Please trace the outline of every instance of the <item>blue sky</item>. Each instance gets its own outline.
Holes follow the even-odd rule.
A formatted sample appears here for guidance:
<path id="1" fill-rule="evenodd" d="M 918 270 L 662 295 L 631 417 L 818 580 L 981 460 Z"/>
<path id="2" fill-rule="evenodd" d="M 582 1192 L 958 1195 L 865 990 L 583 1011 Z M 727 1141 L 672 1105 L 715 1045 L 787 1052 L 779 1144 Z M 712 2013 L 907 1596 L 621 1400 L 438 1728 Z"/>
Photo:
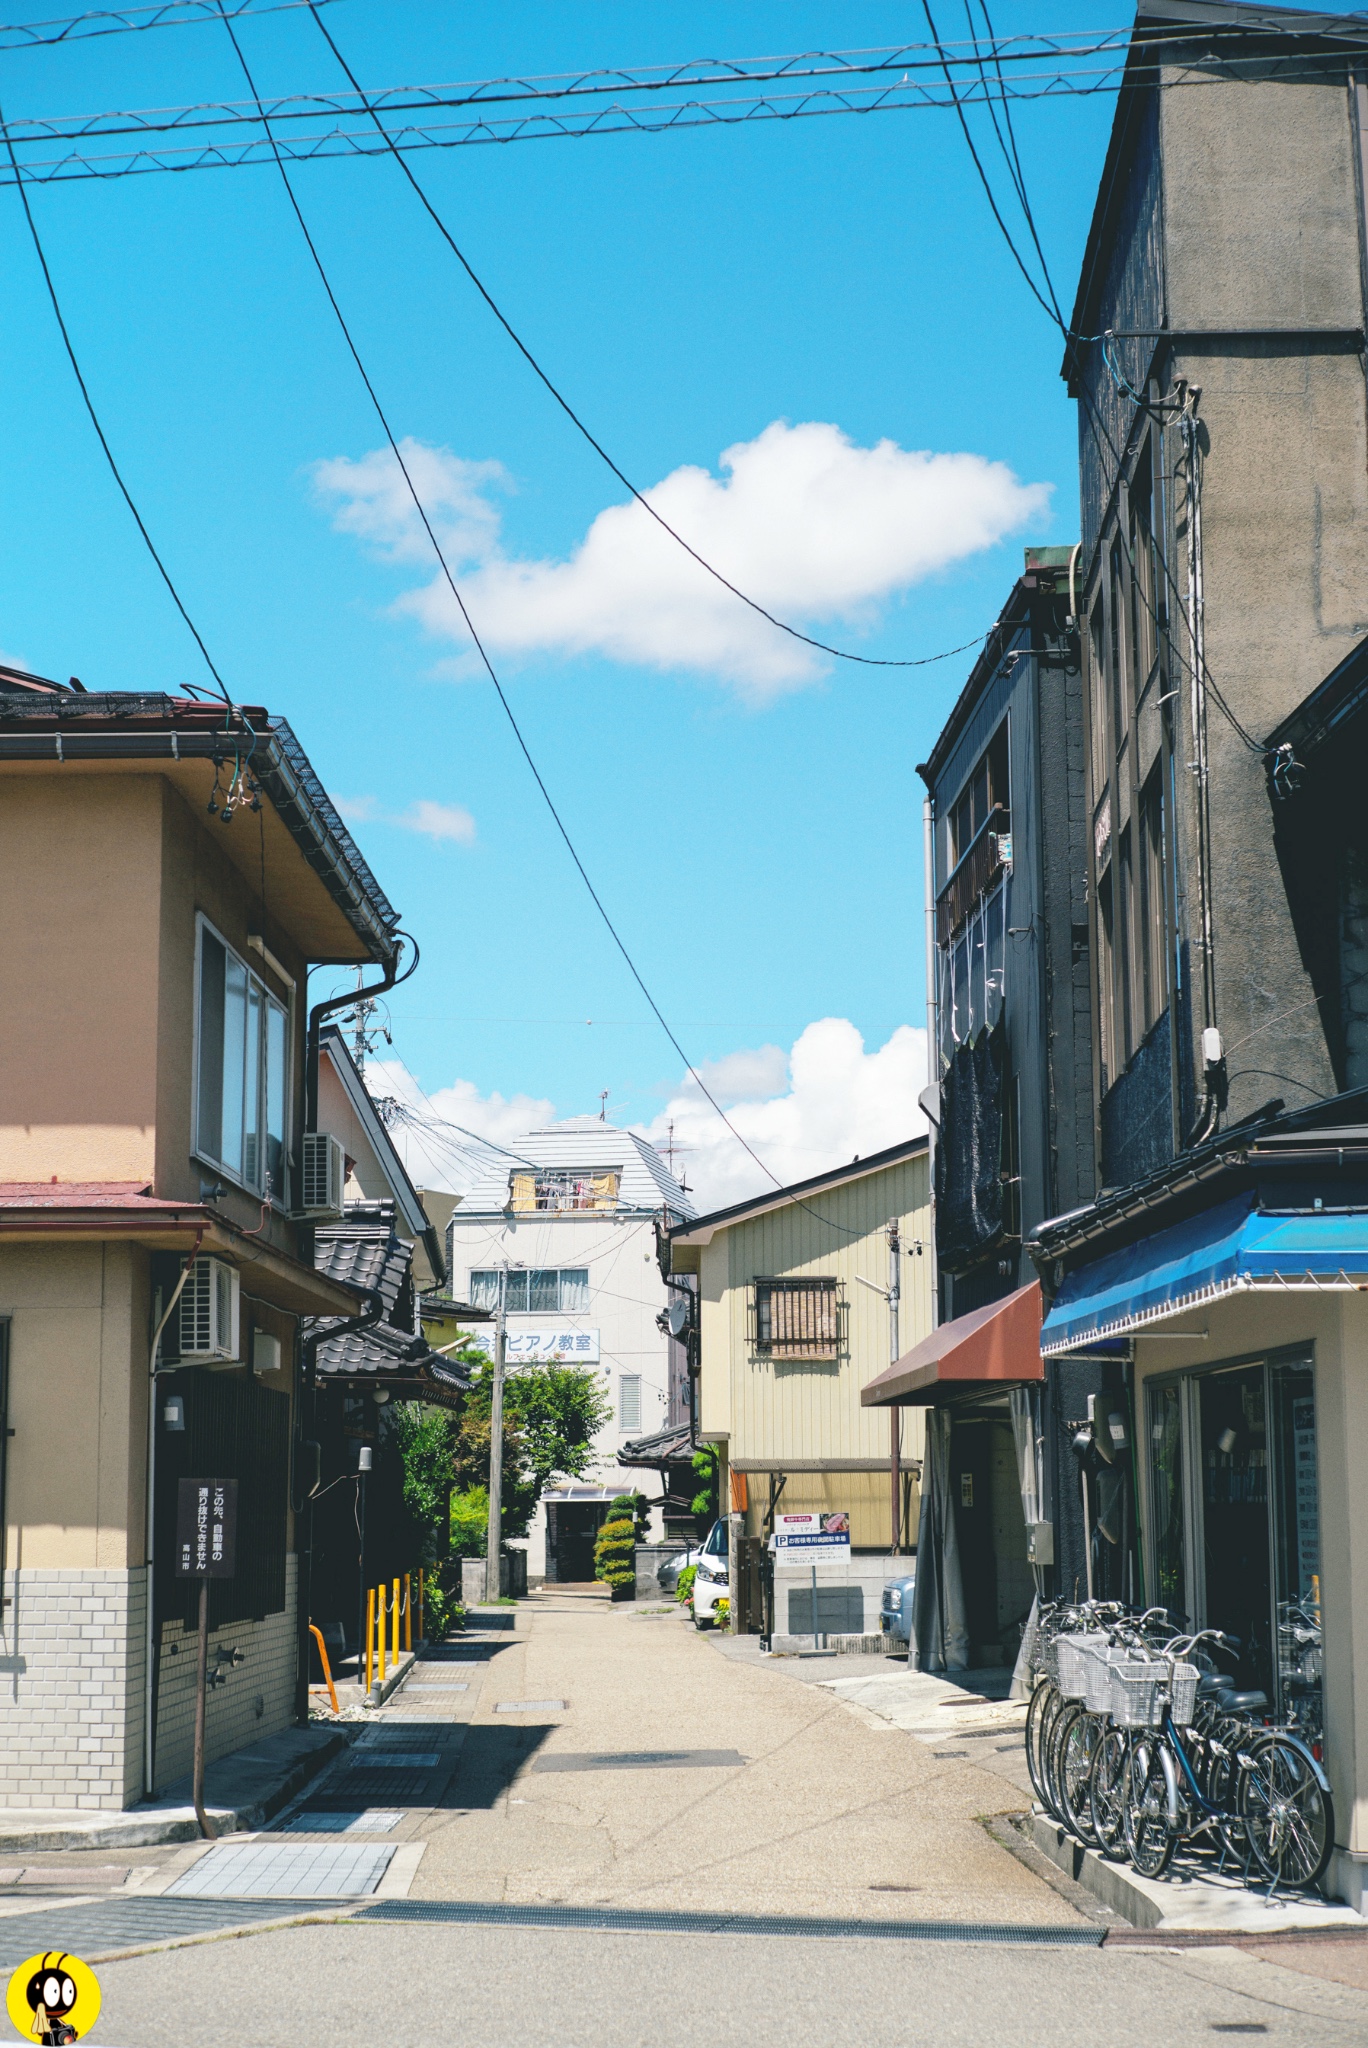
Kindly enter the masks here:
<path id="1" fill-rule="evenodd" d="M 335 523 L 342 499 L 319 491 L 315 465 L 363 460 L 381 440 L 271 169 L 59 185 L 35 192 L 35 209 L 86 373 L 134 492 L 234 693 L 288 714 L 329 788 L 357 808 L 356 836 L 425 952 L 421 974 L 392 1003 L 396 1050 L 431 1094 L 462 1084 L 472 1117 L 490 1095 L 593 1111 L 604 1088 L 617 1121 L 654 1119 L 679 1083 L 679 1065 L 610 945 L 556 836 L 491 692 L 401 600 L 430 580 L 422 562 Z M 951 114 L 918 112 L 421 154 L 413 163 L 495 296 L 628 473 L 647 486 L 781 423 L 823 423 L 855 445 L 978 457 L 1049 491 L 1025 525 L 818 632 L 873 654 L 920 657 L 986 628 L 1019 570 L 1022 544 L 1074 538 L 1076 425 L 1058 376 L 1059 341 L 1024 290 L 989 216 Z M 964 679 L 965 659 L 903 673 L 832 666 L 802 686 L 760 693 L 731 675 L 552 643 L 499 654 L 517 716 L 610 911 L 693 1060 L 718 1063 L 735 1099 L 785 1093 L 784 1054 L 817 1019 L 848 1019 L 871 1053 L 923 1016 L 920 784 L 915 774 Z M 466 463 L 502 466 L 476 493 L 498 515 L 501 554 L 520 563 L 566 559 L 622 491 L 539 388 L 438 240 L 391 162 L 361 159 L 308 166 L 297 188 L 398 432 Z M 0 554 L 0 648 L 39 671 L 109 688 L 168 687 L 204 676 L 108 477 L 70 379 L 13 192 L 0 201 L 4 549 Z M 915 34 L 919 10 L 882 5 L 560 5 L 341 0 L 327 20 L 368 86 L 894 42 Z M 199 26 L 4 57 L 6 116 L 242 97 L 224 32 Z M 1066 304 L 1071 299 L 1112 106 L 1100 96 L 1018 107 L 1018 128 L 1041 232 Z M 265 89 L 324 89 L 339 82 L 309 16 L 295 11 L 244 24 L 244 42 Z M 998 29 L 1118 26 L 1123 11 L 997 0 Z M 470 813 L 474 836 L 435 839 L 400 823 L 418 802 Z M 962 15 L 940 0 L 942 33 L 963 34 Z"/>

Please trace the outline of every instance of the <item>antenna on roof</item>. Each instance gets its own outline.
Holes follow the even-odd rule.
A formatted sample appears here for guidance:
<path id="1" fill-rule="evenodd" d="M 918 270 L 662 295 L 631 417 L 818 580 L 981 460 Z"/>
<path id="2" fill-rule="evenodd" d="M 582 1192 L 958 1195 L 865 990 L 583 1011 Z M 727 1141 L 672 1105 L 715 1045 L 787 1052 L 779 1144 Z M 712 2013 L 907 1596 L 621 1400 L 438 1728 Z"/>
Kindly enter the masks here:
<path id="1" fill-rule="evenodd" d="M 599 1120 L 606 1123 L 606 1111 L 607 1103 L 611 1090 L 607 1089 L 600 1091 L 600 1098 L 601 1106 Z"/>

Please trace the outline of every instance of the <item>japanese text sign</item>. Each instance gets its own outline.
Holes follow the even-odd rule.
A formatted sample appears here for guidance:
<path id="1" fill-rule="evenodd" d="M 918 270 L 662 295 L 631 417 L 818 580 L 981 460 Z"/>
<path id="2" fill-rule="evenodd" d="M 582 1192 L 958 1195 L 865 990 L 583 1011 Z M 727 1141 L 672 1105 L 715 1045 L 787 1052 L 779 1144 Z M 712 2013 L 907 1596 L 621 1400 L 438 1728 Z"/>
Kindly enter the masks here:
<path id="1" fill-rule="evenodd" d="M 197 1579 L 232 1578 L 235 1572 L 238 1484 L 235 1478 L 182 1478 L 178 1484 L 175 1577 Z"/>

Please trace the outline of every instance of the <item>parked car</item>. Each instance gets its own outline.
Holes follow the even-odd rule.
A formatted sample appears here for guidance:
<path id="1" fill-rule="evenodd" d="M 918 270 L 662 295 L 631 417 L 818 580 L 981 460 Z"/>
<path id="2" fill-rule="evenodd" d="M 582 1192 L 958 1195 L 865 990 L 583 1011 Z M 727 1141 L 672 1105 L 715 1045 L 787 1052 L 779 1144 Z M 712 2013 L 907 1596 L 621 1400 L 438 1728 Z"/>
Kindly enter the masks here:
<path id="1" fill-rule="evenodd" d="M 885 1653 L 898 1654 L 910 1650 L 912 1635 L 913 1596 L 915 1578 L 914 1574 L 887 1580 L 883 1588 L 880 1611 L 880 1628 L 885 1640 Z"/>
<path id="2" fill-rule="evenodd" d="M 702 1554 L 701 1547 L 694 1547 L 680 1552 L 663 1561 L 656 1572 L 657 1583 L 662 1593 L 673 1595 L 676 1591 L 680 1574 L 689 1566 L 697 1566 Z"/>
<path id="3" fill-rule="evenodd" d="M 724 1520 L 715 1523 L 698 1556 L 692 1595 L 694 1626 L 701 1628 L 713 1624 L 715 1606 L 718 1599 L 727 1597 L 729 1576 L 728 1539 L 728 1525 Z"/>

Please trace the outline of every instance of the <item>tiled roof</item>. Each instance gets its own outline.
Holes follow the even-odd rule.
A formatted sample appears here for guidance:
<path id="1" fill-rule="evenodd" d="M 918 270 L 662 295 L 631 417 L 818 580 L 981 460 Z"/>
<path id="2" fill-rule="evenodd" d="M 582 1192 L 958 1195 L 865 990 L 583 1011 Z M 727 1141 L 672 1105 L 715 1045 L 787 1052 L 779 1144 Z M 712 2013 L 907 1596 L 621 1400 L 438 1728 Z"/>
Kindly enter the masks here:
<path id="1" fill-rule="evenodd" d="M 658 1466 L 663 1469 L 666 1465 L 686 1462 L 693 1456 L 693 1447 L 689 1424 L 683 1423 L 651 1435 L 625 1443 L 618 1452 L 617 1462 L 624 1467 Z"/>
<path id="2" fill-rule="evenodd" d="M 0 1182 L 0 1208 L 106 1208 L 180 1213 L 203 1205 L 196 1201 L 175 1201 L 152 1197 L 147 1181 L 71 1183 L 48 1181 L 35 1183 L 19 1182 Z"/>
<path id="3" fill-rule="evenodd" d="M 615 1127 L 593 1116 L 568 1119 L 527 1133 L 479 1166 L 452 1220 L 457 1227 L 472 1214 L 504 1213 L 510 1203 L 510 1175 L 533 1165 L 538 1168 L 620 1173 L 619 1200 L 620 1208 L 653 1211 L 666 1206 L 675 1218 L 688 1219 L 695 1214 L 694 1204 L 669 1171 L 656 1149 L 637 1133 Z"/>
<path id="4" fill-rule="evenodd" d="M 355 1287 L 378 1291 L 385 1300 L 387 1315 L 392 1312 L 410 1270 L 413 1244 L 397 1237 L 390 1220 L 347 1223 L 318 1229 L 315 1234 L 315 1265 L 333 1279 Z"/>
<path id="5" fill-rule="evenodd" d="M 434 1352 L 423 1335 L 395 1325 L 392 1315 L 410 1274 L 414 1244 L 398 1237 L 393 1227 L 393 1204 L 367 1203 L 360 1214 L 315 1232 L 315 1263 L 332 1279 L 380 1294 L 385 1306 L 385 1317 L 369 1327 L 323 1338 L 317 1349 L 317 1369 L 321 1379 L 375 1376 L 423 1393 L 423 1398 L 449 1399 L 469 1386 L 469 1373 Z M 313 1328 L 340 1328 L 342 1319 L 331 1319 Z"/>

